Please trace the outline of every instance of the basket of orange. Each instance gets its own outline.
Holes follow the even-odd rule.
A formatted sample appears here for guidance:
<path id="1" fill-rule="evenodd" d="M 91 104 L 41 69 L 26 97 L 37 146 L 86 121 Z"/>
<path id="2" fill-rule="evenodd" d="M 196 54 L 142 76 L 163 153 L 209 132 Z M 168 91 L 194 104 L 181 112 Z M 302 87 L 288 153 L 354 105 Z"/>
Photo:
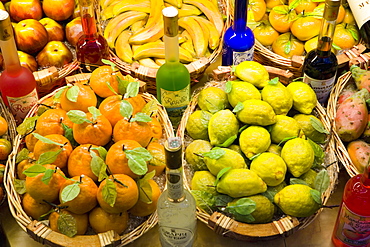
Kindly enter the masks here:
<path id="1" fill-rule="evenodd" d="M 187 185 L 196 199 L 198 219 L 218 234 L 243 241 L 255 241 L 271 239 L 280 236 L 287 236 L 307 226 L 319 215 L 335 187 L 338 179 L 338 164 L 333 150 L 334 146 L 329 119 L 321 105 L 317 103 L 315 94 L 307 84 L 297 81 L 291 81 L 287 85 L 276 75 L 284 75 L 285 71 L 261 65 L 253 61 L 241 62 L 235 69 L 235 74 L 223 81 L 209 81 L 195 92 L 180 124 L 177 135 L 183 137 L 185 147 L 184 162 Z M 270 71 L 279 73 L 266 73 Z"/>
<path id="2" fill-rule="evenodd" d="M 230 17 L 227 15 L 228 1 L 223 0 L 219 1 L 212 1 L 204 0 L 198 1 L 188 0 L 170 1 L 156 0 L 124 1 L 102 0 L 98 9 L 98 18 L 100 23 L 101 31 L 108 42 L 112 55 L 112 59 L 121 70 L 128 71 L 135 77 L 147 82 L 147 91 L 155 95 L 156 90 L 155 83 L 155 78 L 157 70 L 164 62 L 163 23 L 163 19 L 161 10 L 165 7 L 172 6 L 176 7 L 179 11 L 179 52 L 180 60 L 188 69 L 191 75 L 192 81 L 199 79 L 210 64 L 215 62 L 222 49 L 222 38 L 224 31 L 229 25 Z"/>
<path id="3" fill-rule="evenodd" d="M 22 124 L 17 127 L 18 132 L 6 171 L 5 184 L 9 197 L 9 208 L 16 221 L 32 238 L 41 243 L 54 246 L 123 246 L 135 240 L 154 226 L 157 222 L 156 203 L 165 183 L 165 177 L 163 173 L 165 166 L 164 148 L 162 144 L 165 138 L 173 135 L 173 129 L 165 110 L 152 95 L 140 92 L 140 82 L 132 77 L 124 75 L 112 64 L 99 67 L 90 74 L 79 74 L 65 78 L 68 84 L 43 97 L 31 110 Z"/>

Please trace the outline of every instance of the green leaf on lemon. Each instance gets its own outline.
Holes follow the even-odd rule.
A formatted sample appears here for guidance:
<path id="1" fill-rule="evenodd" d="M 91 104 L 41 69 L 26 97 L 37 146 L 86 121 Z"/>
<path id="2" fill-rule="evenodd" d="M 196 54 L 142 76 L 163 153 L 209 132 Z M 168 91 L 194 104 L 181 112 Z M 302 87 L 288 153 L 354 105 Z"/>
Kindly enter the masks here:
<path id="1" fill-rule="evenodd" d="M 23 135 L 24 135 L 30 132 L 35 129 L 36 122 L 39 117 L 40 116 L 33 116 L 35 117 L 31 117 L 24 119 L 24 120 L 16 129 L 18 134 Z"/>
<path id="2" fill-rule="evenodd" d="M 206 211 L 207 213 L 212 214 L 214 210 L 215 201 L 215 197 L 212 194 L 205 191 L 197 190 L 191 190 L 191 192 L 194 197 L 196 201 L 196 205 L 200 208 Z"/>
<path id="3" fill-rule="evenodd" d="M 276 77 L 272 79 L 268 82 L 268 84 L 273 85 L 277 85 L 279 83 L 279 79 L 280 78 Z"/>
<path id="4" fill-rule="evenodd" d="M 312 197 L 315 201 L 317 204 L 322 205 L 321 194 L 318 190 L 312 189 L 311 188 L 310 193 Z"/>
<path id="5" fill-rule="evenodd" d="M 102 189 L 102 192 L 103 200 L 112 207 L 113 207 L 116 201 L 117 195 L 116 185 L 112 179 L 106 179 L 106 183 Z"/>
<path id="6" fill-rule="evenodd" d="M 291 184 L 300 184 L 309 186 L 304 180 L 296 178 L 290 178 L 289 183 L 289 184 L 293 185 Z"/>
<path id="7" fill-rule="evenodd" d="M 311 146 L 314 151 L 315 160 L 315 164 L 319 164 L 323 163 L 325 156 L 325 154 L 322 148 L 321 147 L 321 146 L 314 142 L 310 139 L 308 138 L 307 140 Z"/>
<path id="8" fill-rule="evenodd" d="M 50 151 L 42 153 L 39 158 L 36 162 L 36 164 L 42 165 L 51 164 L 57 160 L 59 154 L 62 152 L 62 148 L 61 148 L 56 151 Z"/>
<path id="9" fill-rule="evenodd" d="M 246 215 L 250 214 L 255 211 L 256 207 L 256 204 L 252 199 L 248 198 L 242 198 L 238 200 L 237 200 L 234 206 L 229 206 L 226 208 L 232 207 L 234 208 L 236 212 L 242 215 Z"/>
<path id="10" fill-rule="evenodd" d="M 226 152 L 226 151 L 218 147 L 214 147 L 211 151 L 203 153 L 202 155 L 203 157 L 207 157 L 213 159 L 218 159 L 222 157 Z"/>
<path id="11" fill-rule="evenodd" d="M 122 100 L 120 103 L 120 112 L 121 116 L 122 116 L 126 118 L 130 118 L 133 113 L 133 108 L 131 104 L 127 101 L 126 100 Z"/>
<path id="12" fill-rule="evenodd" d="M 223 147 L 228 147 L 237 139 L 237 135 L 232 135 L 234 136 L 229 137 L 225 142 L 219 145 L 216 146 Z"/>
<path id="13" fill-rule="evenodd" d="M 325 192 L 329 186 L 330 184 L 330 178 L 327 171 L 328 170 L 322 169 L 317 175 L 315 179 L 314 186 L 314 188 L 320 192 L 321 194 Z"/>
<path id="14" fill-rule="evenodd" d="M 238 102 L 235 106 L 232 112 L 235 113 L 236 113 L 242 110 L 243 108 L 244 110 L 244 106 L 242 102 Z"/>
<path id="15" fill-rule="evenodd" d="M 231 168 L 232 167 L 226 167 L 224 168 L 217 173 L 216 179 L 214 185 L 215 186 L 217 186 L 218 183 L 224 174 L 228 172 Z"/>
<path id="16" fill-rule="evenodd" d="M 230 93 L 232 89 L 232 81 L 227 81 L 225 85 L 225 91 L 226 93 Z"/>
<path id="17" fill-rule="evenodd" d="M 330 134 L 325 128 L 321 121 L 315 118 L 310 117 L 310 122 L 313 128 L 319 132 L 322 133 L 326 134 Z"/>
<path id="18" fill-rule="evenodd" d="M 71 87 L 67 89 L 66 96 L 69 101 L 73 102 L 77 102 L 77 100 L 79 92 L 79 87 L 74 85 L 74 86 Z"/>
<path id="19" fill-rule="evenodd" d="M 65 203 L 74 199 L 79 195 L 81 190 L 79 184 L 81 183 L 79 182 L 75 182 L 75 183 L 65 186 L 61 192 L 61 202 L 64 203 Z"/>
<path id="20" fill-rule="evenodd" d="M 60 213 L 60 214 L 57 220 L 57 225 L 59 232 L 69 237 L 72 237 L 76 235 L 77 233 L 77 224 L 76 220 L 72 215 L 65 213 Z"/>

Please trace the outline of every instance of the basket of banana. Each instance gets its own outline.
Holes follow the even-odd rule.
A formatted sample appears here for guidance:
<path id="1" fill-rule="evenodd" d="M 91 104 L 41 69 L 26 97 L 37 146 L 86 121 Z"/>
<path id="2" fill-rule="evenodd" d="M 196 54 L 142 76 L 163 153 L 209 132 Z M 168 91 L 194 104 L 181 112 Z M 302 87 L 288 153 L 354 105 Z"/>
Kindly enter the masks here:
<path id="1" fill-rule="evenodd" d="M 330 123 L 322 106 L 317 102 L 316 95 L 307 84 L 295 80 L 284 86 L 284 81 L 279 79 L 278 75 L 284 75 L 285 71 L 261 65 L 254 61 L 245 61 L 235 67 L 235 74 L 227 80 L 207 82 L 204 87 L 196 90 L 180 124 L 177 135 L 183 137 L 185 149 L 183 156 L 187 185 L 196 199 L 198 218 L 218 234 L 243 241 L 267 240 L 280 236 L 287 236 L 307 226 L 319 215 L 334 189 L 338 179 L 338 164 L 334 154 Z"/>
<path id="2" fill-rule="evenodd" d="M 179 9 L 179 43 L 180 61 L 185 64 L 189 71 L 193 81 L 196 81 L 204 72 L 209 65 L 216 60 L 222 49 L 222 38 L 224 31 L 229 26 L 229 17 L 225 17 L 227 12 L 228 7 L 225 0 L 217 1 L 202 0 L 198 1 L 192 0 L 140 0 L 136 1 L 130 0 L 100 0 L 100 7 L 98 15 L 102 31 L 109 44 L 113 58 L 116 65 L 125 71 L 130 71 L 133 76 L 147 82 L 147 91 L 156 94 L 155 79 L 156 73 L 160 65 L 164 63 L 164 44 L 162 40 L 163 34 L 163 19 L 161 11 L 163 7 L 173 6 Z"/>

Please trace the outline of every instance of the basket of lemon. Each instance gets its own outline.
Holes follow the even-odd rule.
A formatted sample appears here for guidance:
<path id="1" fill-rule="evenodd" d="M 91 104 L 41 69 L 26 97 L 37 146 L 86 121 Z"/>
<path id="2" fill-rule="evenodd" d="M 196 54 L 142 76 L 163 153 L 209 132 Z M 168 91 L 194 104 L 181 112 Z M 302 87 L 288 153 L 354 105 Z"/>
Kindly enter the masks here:
<path id="1" fill-rule="evenodd" d="M 309 225 L 321 211 L 333 191 L 338 179 L 338 165 L 334 154 L 330 123 L 321 105 L 317 103 L 316 95 L 307 84 L 297 81 L 285 85 L 274 75 L 267 72 L 269 67 L 253 61 L 247 61 L 235 66 L 235 79 L 228 81 L 211 81 L 194 93 L 192 100 L 183 117 L 177 134 L 183 137 L 185 146 L 184 157 L 186 182 L 197 202 L 198 218 L 219 234 L 240 240 L 251 241 L 268 239 L 282 235 L 286 236 Z"/>
<path id="2" fill-rule="evenodd" d="M 156 206 L 157 200 L 165 184 L 164 168 L 165 162 L 163 140 L 173 135 L 173 129 L 165 110 L 151 94 L 139 92 L 139 81 L 130 76 L 123 76 L 115 66 L 105 65 L 96 69 L 90 74 L 80 74 L 66 78 L 69 84 L 56 90 L 42 98 L 31 110 L 24 122 L 16 128 L 18 132 L 6 172 L 6 187 L 9 197 L 9 209 L 18 223 L 32 238 L 41 243 L 53 246 L 123 246 L 135 240 L 154 226 L 157 222 Z"/>
<path id="3" fill-rule="evenodd" d="M 179 10 L 179 46 L 180 60 L 188 69 L 191 75 L 192 81 L 199 79 L 203 74 L 207 67 L 216 60 L 222 49 L 222 37 L 224 32 L 229 25 L 230 18 L 227 14 L 228 3 L 224 0 L 217 1 L 201 0 L 202 1 L 186 0 L 175 1 L 151 0 L 141 0 L 137 1 L 127 0 L 123 1 L 119 0 L 100 0 L 100 9 L 98 9 L 98 17 L 102 33 L 107 40 L 111 50 L 112 59 L 121 70 L 130 72 L 132 76 L 139 78 L 147 83 L 147 91 L 155 95 L 156 93 L 155 78 L 157 70 L 164 62 L 163 23 L 162 11 L 163 7 L 174 6 Z"/>

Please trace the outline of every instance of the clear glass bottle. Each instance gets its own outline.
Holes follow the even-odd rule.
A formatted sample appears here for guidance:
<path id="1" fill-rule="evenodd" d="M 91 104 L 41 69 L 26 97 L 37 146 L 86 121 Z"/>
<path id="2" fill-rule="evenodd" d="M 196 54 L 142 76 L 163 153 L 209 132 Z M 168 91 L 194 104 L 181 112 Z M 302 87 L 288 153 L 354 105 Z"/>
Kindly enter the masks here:
<path id="1" fill-rule="evenodd" d="M 346 247 L 361 246 L 366 247 L 370 246 L 370 164 L 368 164 L 363 173 L 355 176 L 349 179 L 346 184 L 344 190 L 341 204 L 332 236 L 332 241 L 336 247 Z"/>
<path id="2" fill-rule="evenodd" d="M 187 68 L 179 60 L 178 22 L 178 10 L 174 7 L 167 7 L 162 10 L 164 21 L 165 62 L 158 70 L 156 76 L 157 100 L 165 107 L 169 117 L 174 127 L 177 127 L 186 108 L 190 101 L 190 74 Z"/>
<path id="3" fill-rule="evenodd" d="M 195 237 L 197 221 L 196 214 L 196 203 L 194 197 L 188 190 L 184 189 L 183 182 L 182 153 L 182 147 L 181 138 L 177 137 L 171 137 L 166 141 L 165 146 L 166 161 L 167 167 L 166 172 L 167 184 L 167 188 L 159 197 L 157 205 L 158 219 L 160 238 L 162 247 L 189 247 L 193 245 Z"/>
<path id="4" fill-rule="evenodd" d="M 34 76 L 28 68 L 21 66 L 17 51 L 13 30 L 8 12 L 0 9 L 0 46 L 4 61 L 4 66 L 5 68 L 0 77 L 0 88 L 2 97 L 5 104 L 7 105 L 14 116 L 17 124 L 21 123 L 33 105 L 37 104 L 38 99 L 37 86 Z"/>
<path id="5" fill-rule="evenodd" d="M 333 37 L 334 33 L 339 9 L 342 0 L 326 0 L 322 22 L 318 40 L 317 48 L 311 51 L 306 55 L 303 66 L 303 81 L 306 83 L 311 85 L 315 92 L 318 100 L 321 104 L 326 105 L 330 92 L 335 82 L 337 73 L 338 63 L 336 56 L 331 50 Z"/>
<path id="6" fill-rule="evenodd" d="M 227 29 L 224 35 L 222 54 L 222 65 L 225 66 L 237 65 L 243 61 L 253 61 L 255 38 L 253 32 L 247 25 L 247 16 L 248 0 L 235 0 L 234 11 L 234 22 L 232 26 Z"/>
<path id="7" fill-rule="evenodd" d="M 103 65 L 102 59 L 109 59 L 109 47 L 107 42 L 105 38 L 98 32 L 96 24 L 94 2 L 93 0 L 79 0 L 80 12 L 81 19 L 83 31 L 84 34 L 80 37 L 76 45 L 76 53 L 77 59 L 81 64 L 81 68 L 82 72 L 91 72 L 100 65 Z"/>
<path id="8" fill-rule="evenodd" d="M 367 49 L 370 49 L 370 2 L 368 1 L 348 0 L 347 1 L 356 21 L 358 27 L 360 31 L 361 38 L 363 39 Z"/>

